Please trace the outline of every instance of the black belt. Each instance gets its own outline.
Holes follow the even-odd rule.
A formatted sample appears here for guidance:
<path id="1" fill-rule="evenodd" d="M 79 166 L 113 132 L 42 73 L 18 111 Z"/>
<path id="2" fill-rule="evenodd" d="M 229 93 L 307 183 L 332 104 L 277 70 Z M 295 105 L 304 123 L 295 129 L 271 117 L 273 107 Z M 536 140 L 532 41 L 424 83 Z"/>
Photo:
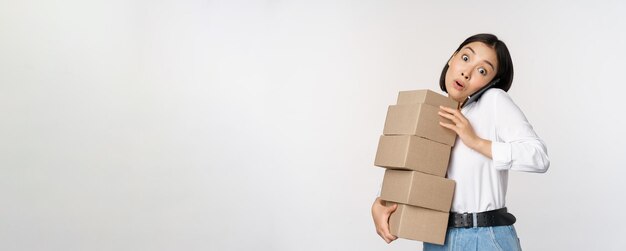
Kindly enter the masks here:
<path id="1" fill-rule="evenodd" d="M 451 212 L 449 217 L 448 224 L 449 227 L 458 228 L 470 228 L 475 226 L 478 227 L 501 226 L 511 225 L 516 222 L 516 218 L 512 214 L 508 213 L 506 207 L 505 208 L 477 213 L 462 213 L 462 214 Z"/>

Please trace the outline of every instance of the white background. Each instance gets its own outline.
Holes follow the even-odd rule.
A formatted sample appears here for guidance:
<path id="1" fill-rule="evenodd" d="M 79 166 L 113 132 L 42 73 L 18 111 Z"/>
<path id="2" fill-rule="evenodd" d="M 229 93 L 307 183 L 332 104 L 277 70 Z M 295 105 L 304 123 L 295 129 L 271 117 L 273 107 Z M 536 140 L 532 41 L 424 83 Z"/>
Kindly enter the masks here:
<path id="1" fill-rule="evenodd" d="M 449 56 L 466 37 L 483 31 L 496 34 L 507 43 L 514 59 L 516 76 L 510 94 L 548 145 L 551 169 L 545 174 L 511 172 L 507 205 L 518 218 L 517 229 L 525 250 L 625 250 L 624 225 L 626 144 L 624 111 L 626 84 L 626 6 L 625 2 L 573 1 L 437 1 L 230 1 L 55 1 L 1 0 L 0 5 L 0 250 L 421 250 L 420 242 L 400 240 L 388 245 L 376 235 L 369 210 L 382 179 L 383 169 L 372 166 L 386 111 L 400 90 L 438 89 L 439 74 Z"/>

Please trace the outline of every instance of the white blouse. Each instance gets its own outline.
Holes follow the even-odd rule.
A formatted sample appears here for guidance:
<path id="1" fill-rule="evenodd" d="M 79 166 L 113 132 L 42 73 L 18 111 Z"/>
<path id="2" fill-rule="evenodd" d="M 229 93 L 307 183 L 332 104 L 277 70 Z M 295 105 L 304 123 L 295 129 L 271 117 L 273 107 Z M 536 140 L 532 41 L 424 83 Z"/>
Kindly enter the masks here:
<path id="1" fill-rule="evenodd" d="M 451 211 L 459 213 L 468 212 L 479 212 L 498 209 L 505 206 L 509 170 L 541 173 L 546 172 L 550 164 L 545 144 L 537 135 L 523 113 L 506 92 L 500 89 L 493 88 L 485 92 L 479 100 L 464 107 L 461 111 L 470 122 L 477 135 L 482 138 L 492 141 L 492 154 L 493 160 L 466 146 L 458 137 L 452 150 L 448 169 L 447 178 L 457 181 Z"/>

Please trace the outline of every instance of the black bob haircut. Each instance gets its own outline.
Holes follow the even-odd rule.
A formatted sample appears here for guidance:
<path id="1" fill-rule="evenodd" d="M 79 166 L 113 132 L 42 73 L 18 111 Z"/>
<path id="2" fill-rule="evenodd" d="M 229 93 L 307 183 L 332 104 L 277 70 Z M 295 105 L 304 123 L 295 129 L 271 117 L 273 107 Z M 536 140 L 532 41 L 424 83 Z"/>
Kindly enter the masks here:
<path id="1" fill-rule="evenodd" d="M 494 87 L 504 90 L 505 92 L 509 90 L 512 84 L 514 72 L 512 60 L 508 49 L 504 42 L 500 40 L 494 34 L 476 34 L 466 39 L 457 49 L 455 53 L 461 50 L 466 45 L 473 42 L 481 42 L 493 48 L 496 53 L 498 62 L 497 69 L 497 73 L 493 79 L 501 79 Z M 446 60 L 446 63 L 442 71 L 440 78 L 440 86 L 441 90 L 447 93 L 445 82 L 445 76 L 449 67 Z"/>

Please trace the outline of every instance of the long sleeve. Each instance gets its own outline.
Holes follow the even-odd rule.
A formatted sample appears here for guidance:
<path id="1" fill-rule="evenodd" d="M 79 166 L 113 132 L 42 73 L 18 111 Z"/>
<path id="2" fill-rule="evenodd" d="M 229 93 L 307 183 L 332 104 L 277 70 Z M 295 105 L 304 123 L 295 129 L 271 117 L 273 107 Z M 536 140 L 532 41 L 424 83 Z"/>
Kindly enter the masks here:
<path id="1" fill-rule="evenodd" d="M 496 92 L 491 101 L 495 103 L 495 108 L 496 140 L 492 141 L 492 154 L 494 167 L 499 170 L 513 170 L 518 171 L 542 173 L 546 172 L 550 164 L 545 143 L 538 137 L 533 128 L 519 108 L 506 93 L 502 92 Z"/>

